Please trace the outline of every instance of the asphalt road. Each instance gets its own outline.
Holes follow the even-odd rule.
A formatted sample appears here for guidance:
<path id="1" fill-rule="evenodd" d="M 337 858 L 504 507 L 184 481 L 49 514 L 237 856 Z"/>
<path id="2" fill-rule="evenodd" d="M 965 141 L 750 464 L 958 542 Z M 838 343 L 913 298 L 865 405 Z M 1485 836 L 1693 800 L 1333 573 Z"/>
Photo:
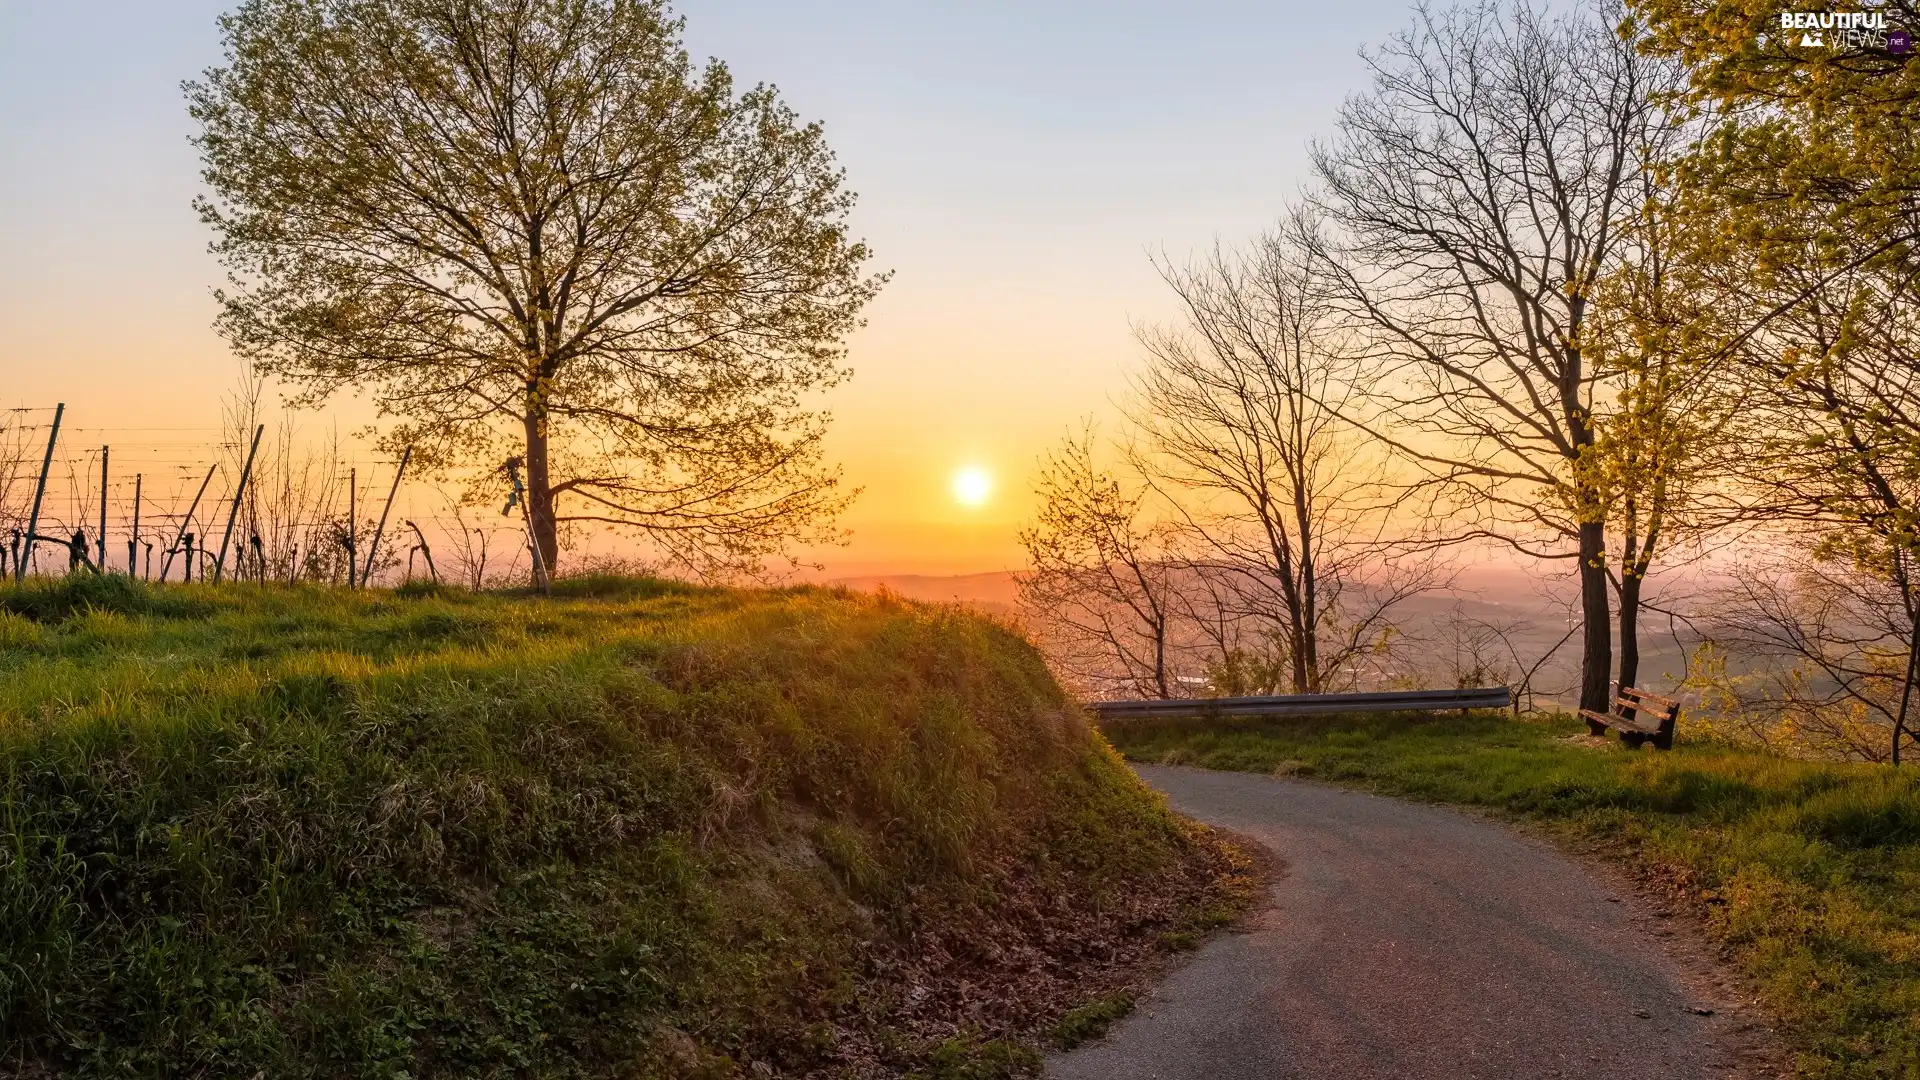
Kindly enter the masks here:
<path id="1" fill-rule="evenodd" d="M 1540 841 L 1462 813 L 1308 783 L 1238 773 L 1142 766 L 1138 772 L 1185 813 L 1268 845 L 1286 863 L 1274 886 L 1273 904 L 1245 931 L 1216 939 L 1159 985 L 1104 1040 L 1048 1060 L 1046 1074 L 1055 1080 L 1247 1080 L 1374 1078 L 1472 1080 L 1721 1078 L 1763 1075 L 1738 1048 L 1736 1008 L 1676 952 L 1638 899 Z"/>

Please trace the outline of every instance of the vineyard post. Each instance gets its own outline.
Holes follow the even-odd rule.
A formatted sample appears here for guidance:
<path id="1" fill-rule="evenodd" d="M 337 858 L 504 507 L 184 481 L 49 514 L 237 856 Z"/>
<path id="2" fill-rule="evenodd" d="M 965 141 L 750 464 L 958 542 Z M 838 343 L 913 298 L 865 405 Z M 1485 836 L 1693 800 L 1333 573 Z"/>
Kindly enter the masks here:
<path id="1" fill-rule="evenodd" d="M 110 446 L 102 445 L 99 526 L 96 539 L 99 573 L 105 575 L 107 571 L 107 546 L 106 537 Z"/>
<path id="2" fill-rule="evenodd" d="M 64 411 L 64 403 L 58 403 L 50 432 L 42 468 L 40 473 L 30 514 L 25 544 L 26 548 L 15 560 L 15 578 L 18 582 L 24 579 L 26 566 L 33 558 L 36 542 L 37 527 L 55 446 Z"/>
<path id="3" fill-rule="evenodd" d="M 136 473 L 131 530 L 128 543 L 129 558 L 128 563 L 128 577 L 139 578 L 137 553 L 139 542 L 140 516 L 143 474 Z"/>
<path id="4" fill-rule="evenodd" d="M 403 455 L 399 463 L 394 480 L 370 545 L 364 571 L 361 577 L 360 585 L 363 589 L 368 583 L 377 555 L 378 549 L 392 505 L 411 455 L 411 445 L 403 449 Z"/>
<path id="5" fill-rule="evenodd" d="M 233 499 L 228 520 L 223 535 L 219 554 L 213 566 L 212 581 L 218 583 L 222 578 L 225 556 L 229 550 L 231 535 L 247 487 L 258 446 L 264 431 L 264 423 L 257 426 Z"/>
<path id="6" fill-rule="evenodd" d="M 357 468 L 350 468 L 349 477 L 347 536 L 346 540 L 348 559 L 347 585 L 350 589 L 357 588 L 357 568 L 358 564 L 357 549 Z"/>
<path id="7" fill-rule="evenodd" d="M 159 580 L 164 582 L 169 572 L 175 554 L 181 550 L 182 540 L 187 536 L 187 529 L 191 527 L 192 518 L 218 466 L 217 463 L 210 467 L 177 531 L 175 540 L 165 554 Z M 188 554 L 187 581 L 192 579 L 191 552 Z"/>

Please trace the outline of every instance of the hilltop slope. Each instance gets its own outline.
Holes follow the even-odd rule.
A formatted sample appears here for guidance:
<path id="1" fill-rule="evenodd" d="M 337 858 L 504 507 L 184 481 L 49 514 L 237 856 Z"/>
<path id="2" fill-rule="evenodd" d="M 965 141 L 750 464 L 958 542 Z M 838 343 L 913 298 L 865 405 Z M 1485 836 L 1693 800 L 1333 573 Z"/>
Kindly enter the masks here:
<path id="1" fill-rule="evenodd" d="M 1122 990 L 1155 953 L 1224 919 L 1246 890 L 1230 855 L 1139 785 L 1012 632 L 956 611 L 813 590 L 749 594 L 616 578 L 570 584 L 556 599 L 223 587 L 145 589 L 114 578 L 0 589 L 0 997 L 0 1075 L 415 1076 L 993 1076 L 1025 1070 L 1038 1034 L 1073 1007 Z"/>

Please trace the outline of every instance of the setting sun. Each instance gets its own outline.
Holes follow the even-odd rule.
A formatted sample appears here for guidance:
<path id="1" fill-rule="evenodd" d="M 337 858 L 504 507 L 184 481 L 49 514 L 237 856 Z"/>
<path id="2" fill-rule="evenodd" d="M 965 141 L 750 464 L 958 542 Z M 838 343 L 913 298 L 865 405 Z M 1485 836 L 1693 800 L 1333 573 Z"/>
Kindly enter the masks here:
<path id="1" fill-rule="evenodd" d="M 955 500 L 961 505 L 969 507 L 977 507 L 985 504 L 993 491 L 993 479 L 986 470 L 977 466 L 966 466 L 955 472 L 952 483 L 952 489 Z"/>

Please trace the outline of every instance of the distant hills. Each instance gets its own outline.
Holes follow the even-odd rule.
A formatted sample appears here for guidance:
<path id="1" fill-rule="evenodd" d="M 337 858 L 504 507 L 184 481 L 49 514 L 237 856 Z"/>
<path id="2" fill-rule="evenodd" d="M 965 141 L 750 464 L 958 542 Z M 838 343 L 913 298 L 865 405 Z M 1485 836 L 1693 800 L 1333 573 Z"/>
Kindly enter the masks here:
<path id="1" fill-rule="evenodd" d="M 1401 607 L 1402 629 L 1428 656 L 1453 647 L 1465 627 L 1488 626 L 1500 628 L 1524 662 L 1530 664 L 1564 636 L 1578 613 L 1567 603 L 1574 598 L 1572 577 L 1544 576 L 1510 564 L 1486 563 L 1461 571 L 1451 589 L 1412 598 Z M 827 583 L 860 591 L 888 590 L 922 602 L 955 603 L 994 615 L 1017 616 L 1018 596 L 1015 571 L 991 571 L 956 575 L 922 574 L 872 574 L 834 578 Z M 1664 616 L 1649 611 L 1642 616 L 1642 682 L 1652 689 L 1670 689 L 1684 673 L 1685 657 Z M 1548 699 L 1573 686 L 1578 672 L 1579 642 L 1573 639 L 1535 676 L 1535 685 Z M 1483 642 L 1482 650 L 1504 654 L 1507 647 L 1496 642 Z"/>
<path id="2" fill-rule="evenodd" d="M 829 584 L 860 591 L 877 591 L 884 588 L 912 600 L 941 603 L 958 603 L 990 614 L 1011 615 L 1017 612 L 1017 590 L 1014 571 L 991 571 L 960 575 L 897 574 L 891 575 L 866 575 L 832 579 Z"/>

